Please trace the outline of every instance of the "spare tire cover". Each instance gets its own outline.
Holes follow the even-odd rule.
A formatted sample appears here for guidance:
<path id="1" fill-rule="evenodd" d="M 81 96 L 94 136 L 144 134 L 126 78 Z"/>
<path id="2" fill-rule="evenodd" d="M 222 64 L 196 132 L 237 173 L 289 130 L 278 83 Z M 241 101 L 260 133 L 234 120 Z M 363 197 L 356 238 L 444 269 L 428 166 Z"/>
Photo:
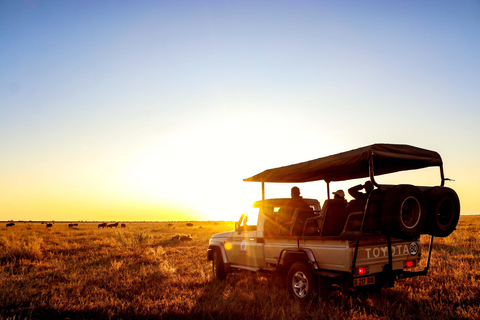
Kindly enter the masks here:
<path id="1" fill-rule="evenodd" d="M 458 196 L 455 191 L 447 187 L 442 187 L 438 186 L 430 189 L 426 192 L 427 206 L 427 220 L 425 225 L 424 232 L 439 237 L 445 237 L 451 234 L 455 229 L 459 219 L 460 213 L 460 204 Z"/>
<path id="2" fill-rule="evenodd" d="M 416 238 L 420 235 L 424 226 L 427 216 L 425 203 L 426 203 L 425 197 L 418 187 L 411 185 L 397 185 L 387 192 L 383 201 L 381 209 L 381 216 L 383 233 L 391 235 L 397 238 L 406 239 Z"/>

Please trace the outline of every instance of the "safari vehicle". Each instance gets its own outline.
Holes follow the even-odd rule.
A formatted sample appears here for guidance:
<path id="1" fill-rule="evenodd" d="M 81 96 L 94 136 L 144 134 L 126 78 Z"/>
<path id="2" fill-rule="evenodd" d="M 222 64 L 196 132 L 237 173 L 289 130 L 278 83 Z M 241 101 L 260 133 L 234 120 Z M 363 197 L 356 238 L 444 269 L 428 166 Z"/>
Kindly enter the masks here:
<path id="1" fill-rule="evenodd" d="M 236 224 L 234 231 L 212 235 L 206 257 L 212 261 L 214 277 L 224 279 L 228 273 L 238 269 L 257 271 L 278 272 L 286 276 L 287 288 L 293 298 L 302 301 L 316 295 L 325 296 L 334 284 L 343 287 L 381 288 L 393 286 L 396 280 L 426 275 L 429 269 L 434 237 L 446 237 L 454 231 L 460 215 L 460 203 L 455 191 L 444 186 L 445 180 L 441 156 L 436 152 L 407 145 L 375 144 L 369 146 L 297 164 L 266 170 L 243 181 L 262 182 L 262 200 L 254 202 L 253 207 L 258 211 L 257 222 L 246 220 L 244 214 Z M 311 210 L 295 211 L 288 223 L 278 221 L 278 212 L 287 199 L 265 199 L 265 184 L 269 182 L 282 183 L 299 183 L 322 180 L 326 182 L 328 196 L 331 182 L 363 178 L 368 177 L 375 187 L 365 200 L 326 199 L 322 208 L 316 199 L 305 199 Z M 440 169 L 440 186 L 393 185 L 379 184 L 375 181 L 376 176 L 407 170 L 421 169 L 434 166 Z M 431 234 L 426 264 L 424 268 L 419 265 L 421 254 L 420 234 Z"/>

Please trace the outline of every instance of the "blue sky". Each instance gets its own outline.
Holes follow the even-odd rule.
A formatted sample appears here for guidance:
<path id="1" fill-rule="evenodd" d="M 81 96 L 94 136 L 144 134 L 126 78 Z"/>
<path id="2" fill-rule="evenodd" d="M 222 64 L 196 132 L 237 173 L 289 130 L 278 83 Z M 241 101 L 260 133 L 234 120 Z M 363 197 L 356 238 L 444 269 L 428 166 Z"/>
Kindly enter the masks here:
<path id="1" fill-rule="evenodd" d="M 260 197 L 259 186 L 241 180 L 269 168 L 299 162 L 379 142 L 410 144 L 438 151 L 444 159 L 446 176 L 456 180 L 448 185 L 458 191 L 462 205 L 462 213 L 480 213 L 476 192 L 479 188 L 480 88 L 480 3 L 476 1 L 105 1 L 0 1 L 0 176 L 0 219 L 117 220 L 235 219 L 241 212 L 235 205 L 249 203 Z M 304 195 L 325 200 L 324 186 L 302 187 Z M 289 196 L 289 186 L 283 189 L 270 196 Z"/>

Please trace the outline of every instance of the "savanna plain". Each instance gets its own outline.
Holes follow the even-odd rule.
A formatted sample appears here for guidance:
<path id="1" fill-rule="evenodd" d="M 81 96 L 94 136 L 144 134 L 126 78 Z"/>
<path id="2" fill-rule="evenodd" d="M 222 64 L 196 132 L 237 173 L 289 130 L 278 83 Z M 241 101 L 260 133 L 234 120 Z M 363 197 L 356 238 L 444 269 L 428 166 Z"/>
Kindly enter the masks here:
<path id="1" fill-rule="evenodd" d="M 50 228 L 40 223 L 21 222 L 12 227 L 0 226 L 0 319 L 276 319 L 480 319 L 480 216 L 461 216 L 457 230 L 447 238 L 435 238 L 429 275 L 397 281 L 394 288 L 385 288 L 378 292 L 366 292 L 335 289 L 328 298 L 314 301 L 307 304 L 299 304 L 290 299 L 281 276 L 262 273 L 240 272 L 230 274 L 225 281 L 214 280 L 210 263 L 206 258 L 209 237 L 213 234 L 234 229 L 233 222 L 193 222 L 188 227 L 186 222 L 126 223 L 126 228 L 97 228 L 98 223 L 80 223 L 72 228 L 66 223 L 56 223 Z M 425 263 L 429 237 L 422 235 L 423 249 L 422 263 Z"/>

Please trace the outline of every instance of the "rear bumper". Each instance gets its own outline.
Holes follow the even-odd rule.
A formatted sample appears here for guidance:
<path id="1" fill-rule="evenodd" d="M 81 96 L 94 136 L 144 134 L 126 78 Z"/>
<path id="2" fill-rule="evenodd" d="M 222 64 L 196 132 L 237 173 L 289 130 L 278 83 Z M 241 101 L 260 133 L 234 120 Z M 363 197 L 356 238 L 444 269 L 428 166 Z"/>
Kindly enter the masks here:
<path id="1" fill-rule="evenodd" d="M 426 268 L 419 271 L 407 271 L 403 270 L 389 271 L 387 270 L 381 273 L 368 275 L 363 277 L 352 277 L 350 283 L 353 287 L 355 282 L 354 278 L 355 279 L 368 278 L 375 278 L 374 284 L 377 286 L 386 287 L 393 287 L 395 281 L 416 277 L 421 276 L 426 276 L 428 273 L 428 269 Z M 371 283 L 371 281 L 364 281 L 365 284 Z M 358 284 L 358 279 L 357 282 Z"/>
<path id="2" fill-rule="evenodd" d="M 380 273 L 366 275 L 361 277 L 357 276 L 355 277 L 350 274 L 323 271 L 315 272 L 318 276 L 327 277 L 332 284 L 345 285 L 348 287 L 360 287 L 370 287 L 374 286 L 381 287 L 393 287 L 395 281 L 421 276 L 426 276 L 428 273 L 428 268 L 418 271 L 395 270 L 390 272 L 388 269 L 388 265 L 386 265 L 384 271 Z"/>

